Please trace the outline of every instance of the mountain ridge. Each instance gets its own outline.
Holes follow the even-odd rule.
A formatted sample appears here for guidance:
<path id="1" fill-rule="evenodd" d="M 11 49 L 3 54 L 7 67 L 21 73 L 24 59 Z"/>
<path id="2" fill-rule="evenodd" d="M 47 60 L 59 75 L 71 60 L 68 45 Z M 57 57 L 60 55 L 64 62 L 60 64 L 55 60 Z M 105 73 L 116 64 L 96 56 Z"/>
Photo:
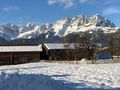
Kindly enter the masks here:
<path id="1" fill-rule="evenodd" d="M 81 15 L 73 17 L 74 18 L 69 18 L 67 17 L 63 19 L 57 20 L 55 23 L 51 24 L 37 25 L 30 23 L 26 25 L 18 25 L 10 24 L 0 25 L 0 37 L 1 37 L 8 41 L 16 40 L 21 39 L 34 39 L 40 37 L 42 36 L 40 35 L 44 35 L 45 40 L 46 39 L 54 37 L 63 37 L 69 34 L 73 33 L 89 31 L 94 30 L 101 30 L 105 33 L 112 33 L 117 31 L 118 29 L 113 22 L 112 22 L 106 18 L 97 14 L 92 16 L 93 17 L 87 17 L 82 14 Z"/>

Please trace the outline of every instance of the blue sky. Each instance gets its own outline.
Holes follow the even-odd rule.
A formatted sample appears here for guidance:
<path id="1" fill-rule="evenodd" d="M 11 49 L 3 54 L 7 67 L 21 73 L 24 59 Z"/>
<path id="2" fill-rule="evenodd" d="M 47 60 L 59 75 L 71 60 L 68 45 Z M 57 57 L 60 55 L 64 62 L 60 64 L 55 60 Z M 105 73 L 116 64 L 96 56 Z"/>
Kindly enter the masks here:
<path id="1" fill-rule="evenodd" d="M 53 23 L 57 20 L 61 19 L 65 17 L 72 17 L 78 15 L 82 14 L 81 13 L 88 17 L 93 15 L 96 14 L 96 13 L 106 17 L 112 21 L 118 26 L 120 26 L 120 0 L 0 0 L 0 23 L 2 24 L 9 23 L 18 24 L 35 23 L 39 24 L 48 23 Z"/>

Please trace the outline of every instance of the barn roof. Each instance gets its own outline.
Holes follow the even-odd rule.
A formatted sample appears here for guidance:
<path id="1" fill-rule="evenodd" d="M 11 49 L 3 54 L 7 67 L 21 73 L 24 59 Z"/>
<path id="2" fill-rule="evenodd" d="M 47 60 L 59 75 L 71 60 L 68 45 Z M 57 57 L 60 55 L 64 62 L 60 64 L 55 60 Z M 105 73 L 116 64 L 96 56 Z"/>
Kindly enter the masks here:
<path id="1" fill-rule="evenodd" d="M 42 45 L 38 45 L 36 46 L 0 46 L 0 52 L 29 52 L 36 51 L 34 52 L 41 51 L 42 51 Z"/>
<path id="2" fill-rule="evenodd" d="M 45 43 L 44 45 L 48 50 L 55 49 L 74 49 L 74 44 L 62 43 Z"/>

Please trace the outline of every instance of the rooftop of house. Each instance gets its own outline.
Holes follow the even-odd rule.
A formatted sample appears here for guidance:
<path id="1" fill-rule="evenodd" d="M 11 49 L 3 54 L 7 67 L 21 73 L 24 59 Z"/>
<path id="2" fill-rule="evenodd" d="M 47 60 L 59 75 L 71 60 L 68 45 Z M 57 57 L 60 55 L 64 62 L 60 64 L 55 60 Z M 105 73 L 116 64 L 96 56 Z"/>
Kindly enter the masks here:
<path id="1" fill-rule="evenodd" d="M 41 51 L 42 51 L 42 45 L 38 45 L 34 46 L 30 45 L 32 46 L 0 46 L 0 52 L 29 52 L 36 51 L 34 52 Z"/>
<path id="2" fill-rule="evenodd" d="M 55 49 L 74 49 L 74 44 L 72 42 L 71 44 L 67 43 L 45 43 L 44 45 L 48 50 Z"/>

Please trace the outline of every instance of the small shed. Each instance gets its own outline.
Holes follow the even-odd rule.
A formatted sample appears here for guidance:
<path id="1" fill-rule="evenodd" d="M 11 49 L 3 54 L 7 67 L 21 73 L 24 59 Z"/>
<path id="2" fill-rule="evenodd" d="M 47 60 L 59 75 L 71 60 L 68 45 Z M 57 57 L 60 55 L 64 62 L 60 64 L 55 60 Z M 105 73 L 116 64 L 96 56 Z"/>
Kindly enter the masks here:
<path id="1" fill-rule="evenodd" d="M 43 45 L 43 50 L 42 57 L 43 59 L 54 60 L 66 60 L 69 54 L 70 56 L 69 55 L 70 58 L 68 59 L 72 59 L 75 57 L 71 55 L 73 54 L 70 55 L 70 53 L 73 53 L 74 48 L 74 44 L 62 43 L 46 43 L 44 44 Z"/>
<path id="2" fill-rule="evenodd" d="M 38 60 L 40 60 L 40 55 L 42 51 L 42 45 L 38 45 L 34 46 L 30 45 L 32 46 L 0 46 L 0 64 L 3 64 L 1 65 L 6 64 L 14 64 L 23 63 L 30 62 Z"/>

